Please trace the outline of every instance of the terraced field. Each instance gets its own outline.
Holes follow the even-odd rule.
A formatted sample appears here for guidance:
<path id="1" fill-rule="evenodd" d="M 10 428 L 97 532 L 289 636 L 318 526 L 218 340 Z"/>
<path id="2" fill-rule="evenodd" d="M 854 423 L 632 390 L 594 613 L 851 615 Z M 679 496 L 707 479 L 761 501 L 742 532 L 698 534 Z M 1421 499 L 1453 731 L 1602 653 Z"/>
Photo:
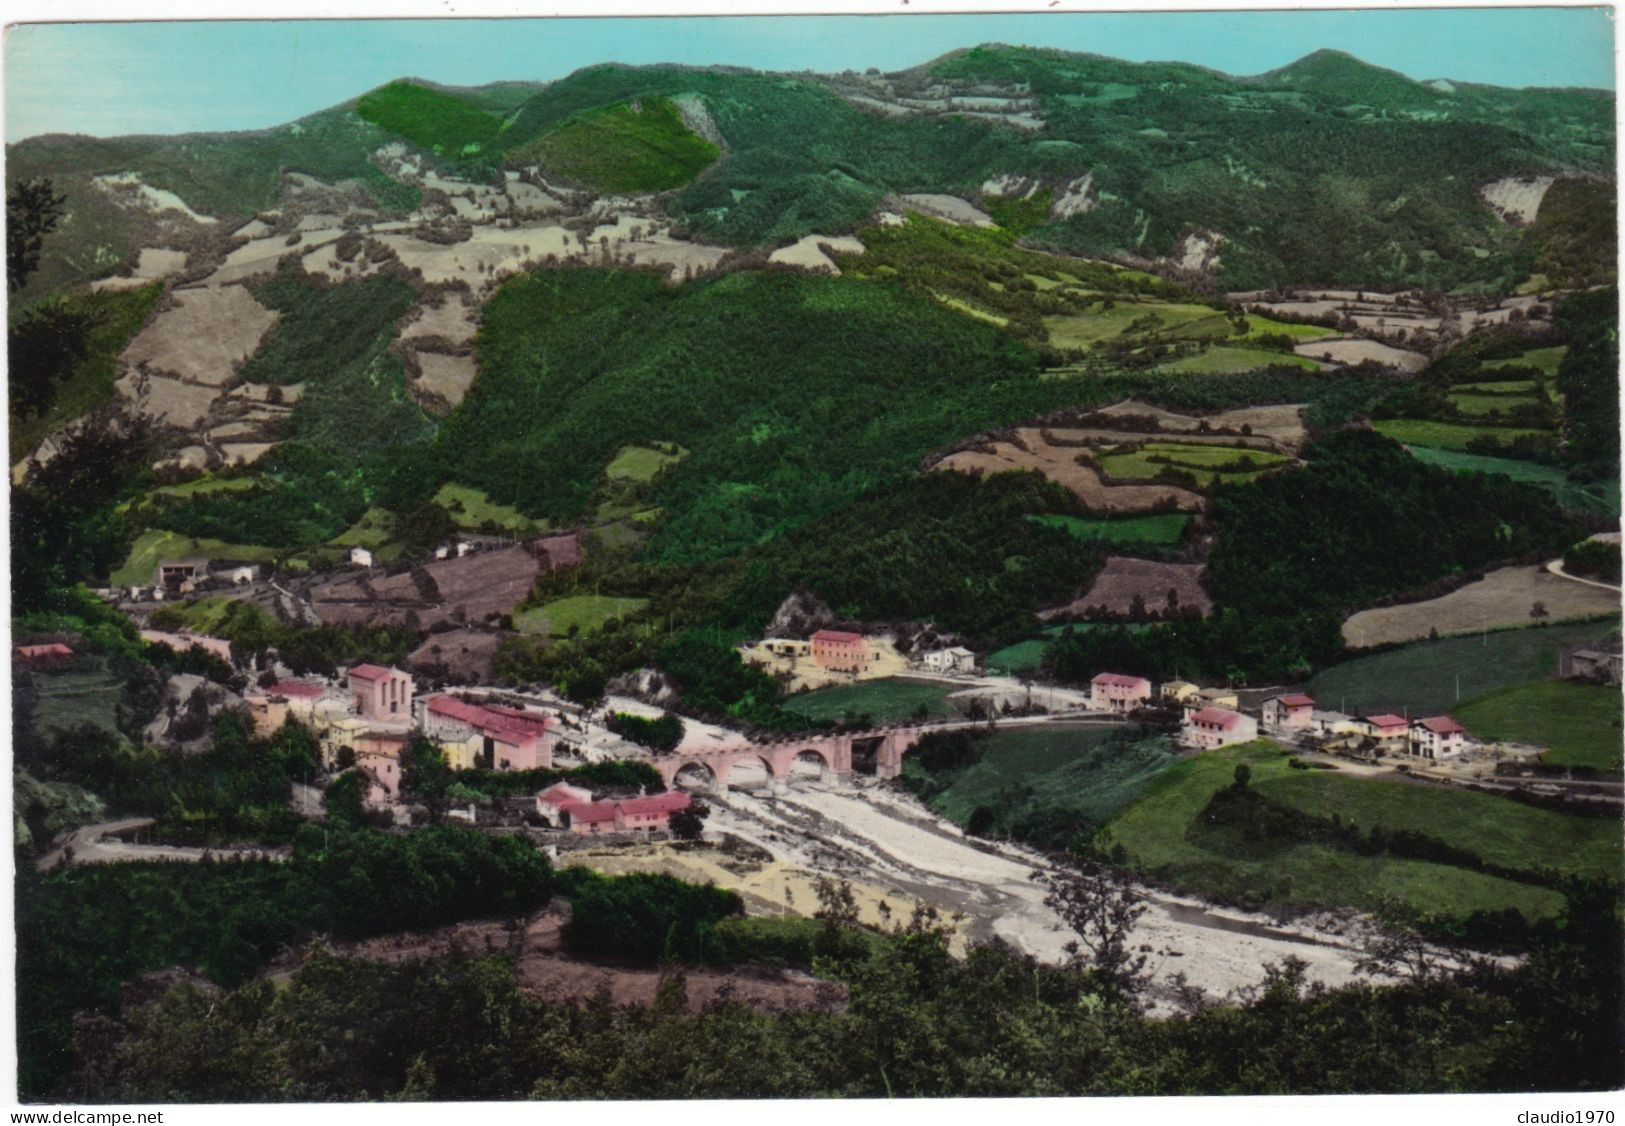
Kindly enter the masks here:
<path id="1" fill-rule="evenodd" d="M 1533 428 L 1478 426 L 1418 419 L 1387 419 L 1372 423 L 1374 430 L 1406 445 L 1424 446 L 1450 450 L 1465 451 L 1468 443 L 1477 438 L 1487 438 L 1505 443 L 1509 443 L 1521 437 L 1540 438 L 1548 435 L 1548 431 Z"/>

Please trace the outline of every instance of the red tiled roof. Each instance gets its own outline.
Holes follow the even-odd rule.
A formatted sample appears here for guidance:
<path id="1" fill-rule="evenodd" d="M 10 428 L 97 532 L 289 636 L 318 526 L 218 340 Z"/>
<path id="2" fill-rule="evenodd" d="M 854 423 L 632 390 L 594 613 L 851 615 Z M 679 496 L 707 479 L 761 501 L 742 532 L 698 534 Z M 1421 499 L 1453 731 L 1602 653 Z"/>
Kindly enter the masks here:
<path id="1" fill-rule="evenodd" d="M 1420 719 L 1414 722 L 1413 726 L 1419 725 L 1438 735 L 1447 735 L 1465 733 L 1465 728 L 1452 718 L 1448 716 L 1437 716 Z"/>
<path id="2" fill-rule="evenodd" d="M 812 640 L 836 644 L 848 645 L 860 643 L 864 640 L 862 635 L 854 632 L 830 630 L 819 630 L 813 635 Z"/>
<path id="3" fill-rule="evenodd" d="M 571 803 L 582 804 L 579 795 L 581 788 L 572 786 L 564 782 L 558 782 L 539 793 L 538 798 L 550 804 Z"/>
<path id="4" fill-rule="evenodd" d="M 662 794 L 625 800 L 618 803 L 626 814 L 668 813 L 686 809 L 693 803 L 688 794 L 679 792 L 668 792 Z"/>
<path id="5" fill-rule="evenodd" d="M 1220 708 L 1204 708 L 1194 713 L 1191 718 L 1192 723 L 1216 726 L 1226 731 L 1233 729 L 1243 718 L 1240 713 Z"/>
<path id="6" fill-rule="evenodd" d="M 1407 721 L 1402 717 L 1390 714 L 1383 714 L 1366 717 L 1366 722 L 1376 727 L 1382 728 L 1403 727 L 1407 726 Z"/>
<path id="7" fill-rule="evenodd" d="M 427 706 L 429 711 L 469 725 L 482 733 L 514 746 L 519 746 L 545 733 L 552 723 L 551 718 L 508 708 L 489 707 L 469 703 L 451 696 L 438 696 L 431 699 Z"/>
<path id="8" fill-rule="evenodd" d="M 306 681 L 294 680 L 279 680 L 274 683 L 268 691 L 273 695 L 311 699 L 318 698 L 324 694 L 326 690 L 324 686 Z"/>
<path id="9" fill-rule="evenodd" d="M 17 647 L 18 654 L 25 659 L 34 659 L 42 657 L 70 657 L 74 655 L 74 650 L 62 643 L 50 643 L 48 644 L 21 646 Z"/>
<path id="10" fill-rule="evenodd" d="M 1143 685 L 1149 687 L 1149 682 L 1143 678 L 1107 672 L 1098 674 L 1092 679 L 1091 684 L 1105 686 L 1129 688 L 1137 688 Z"/>
<path id="11" fill-rule="evenodd" d="M 391 675 L 393 670 L 372 664 L 364 664 L 353 667 L 349 670 L 349 676 L 353 678 L 360 678 L 366 680 L 375 680 L 384 679 Z"/>
<path id="12" fill-rule="evenodd" d="M 1283 705 L 1289 708 L 1313 707 L 1315 701 L 1313 697 L 1303 694 L 1292 694 L 1274 698 Z"/>

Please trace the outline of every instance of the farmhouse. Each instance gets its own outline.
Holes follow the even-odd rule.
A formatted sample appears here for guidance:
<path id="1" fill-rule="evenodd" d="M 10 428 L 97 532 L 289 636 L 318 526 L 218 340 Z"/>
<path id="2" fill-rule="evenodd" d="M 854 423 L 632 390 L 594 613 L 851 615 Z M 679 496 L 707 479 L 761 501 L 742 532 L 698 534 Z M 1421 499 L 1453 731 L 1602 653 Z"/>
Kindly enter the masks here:
<path id="1" fill-rule="evenodd" d="M 634 798 L 594 801 L 588 791 L 561 783 L 537 795 L 537 812 L 553 825 L 583 835 L 610 833 L 666 831 L 672 814 L 689 808 L 693 801 L 687 793 L 675 792 Z"/>
<path id="2" fill-rule="evenodd" d="M 1388 714 L 1364 717 L 1362 721 L 1365 736 L 1377 741 L 1380 750 L 1404 750 L 1408 741 L 1409 723 L 1404 717 Z"/>
<path id="3" fill-rule="evenodd" d="M 206 560 L 200 559 L 160 561 L 157 570 L 157 585 L 170 592 L 189 593 L 194 589 L 195 584 L 208 576 L 208 565 Z"/>
<path id="4" fill-rule="evenodd" d="M 1239 712 L 1217 707 L 1206 707 L 1188 713 L 1182 725 L 1182 740 L 1188 745 L 1205 751 L 1233 744 L 1251 741 L 1257 737 L 1258 729 L 1256 720 Z"/>
<path id="5" fill-rule="evenodd" d="M 1199 691 L 1199 686 L 1191 682 L 1175 680 L 1162 683 L 1159 692 L 1160 697 L 1165 703 L 1179 705 L 1195 697 Z"/>
<path id="6" fill-rule="evenodd" d="M 1410 724 L 1409 733 L 1410 755 L 1435 761 L 1460 754 L 1465 748 L 1465 729 L 1450 716 L 1434 716 L 1415 720 Z"/>
<path id="7" fill-rule="evenodd" d="M 1107 672 L 1102 672 L 1091 679 L 1091 706 L 1096 710 L 1126 713 L 1148 704 L 1152 695 L 1152 685 L 1145 678 Z"/>
<path id="8" fill-rule="evenodd" d="M 928 651 L 922 656 L 921 663 L 925 668 L 942 672 L 974 673 L 976 668 L 976 657 L 972 651 L 963 647 L 952 647 Z"/>
<path id="9" fill-rule="evenodd" d="M 826 629 L 817 631 L 811 638 L 812 655 L 817 664 L 826 670 L 859 673 L 865 671 L 871 658 L 869 647 L 861 634 Z"/>
<path id="10" fill-rule="evenodd" d="M 17 646 L 15 652 L 18 659 L 30 668 L 41 669 L 58 669 L 66 667 L 75 655 L 75 651 L 64 643 L 48 643 L 46 644 Z"/>
<path id="11" fill-rule="evenodd" d="M 1616 686 L 1622 683 L 1622 647 L 1621 638 L 1617 636 L 1590 646 L 1566 647 L 1559 650 L 1558 659 L 1558 672 L 1561 677 L 1592 681 Z"/>
<path id="12" fill-rule="evenodd" d="M 353 546 L 349 553 L 349 561 L 351 565 L 370 569 L 374 564 L 374 557 L 372 551 L 363 546 Z"/>
<path id="13" fill-rule="evenodd" d="M 1193 700 L 1189 702 L 1197 705 L 1221 708 L 1232 710 L 1239 710 L 1239 696 L 1234 690 L 1226 688 L 1201 688 L 1196 692 Z"/>
<path id="14" fill-rule="evenodd" d="M 1287 734 L 1308 731 L 1314 724 L 1314 698 L 1304 694 L 1290 694 L 1272 697 L 1264 701 L 1262 708 L 1262 725 L 1267 732 Z"/>

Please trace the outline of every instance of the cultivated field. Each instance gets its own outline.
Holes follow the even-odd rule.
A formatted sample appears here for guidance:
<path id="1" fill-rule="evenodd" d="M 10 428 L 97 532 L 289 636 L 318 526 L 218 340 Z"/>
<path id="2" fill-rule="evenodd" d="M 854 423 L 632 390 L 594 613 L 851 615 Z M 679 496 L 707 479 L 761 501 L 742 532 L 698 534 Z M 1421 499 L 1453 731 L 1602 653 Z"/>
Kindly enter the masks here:
<path id="1" fill-rule="evenodd" d="M 1037 472 L 1071 491 L 1092 510 L 1108 513 L 1146 512 L 1169 503 L 1183 511 L 1199 510 L 1204 504 L 1202 496 L 1188 490 L 1166 485 L 1107 485 L 1095 469 L 1076 460 L 1086 452 L 1075 446 L 1058 446 L 1050 444 L 1037 429 L 1025 428 L 1017 431 L 1018 444 L 1006 441 L 991 442 L 986 450 L 963 450 L 942 459 L 933 468 L 988 474 L 1024 469 Z"/>
<path id="2" fill-rule="evenodd" d="M 1136 449 L 1103 451 L 1100 455 L 1100 465 L 1111 477 L 1124 479 L 1151 478 L 1167 470 L 1178 470 L 1190 473 L 1204 487 L 1219 483 L 1234 483 L 1252 480 L 1261 473 L 1289 464 L 1291 459 L 1269 451 L 1165 441 L 1148 442 Z"/>
<path id="3" fill-rule="evenodd" d="M 1305 370 L 1320 370 L 1322 364 L 1303 355 L 1256 348 L 1216 345 L 1199 352 L 1157 365 L 1157 371 L 1174 374 L 1232 374 L 1258 370 L 1270 367 L 1293 367 Z"/>
<path id="4" fill-rule="evenodd" d="M 1204 617 L 1212 611 L 1211 599 L 1201 583 L 1203 564 L 1169 563 L 1119 556 L 1109 558 L 1087 591 L 1071 603 L 1039 612 L 1039 619 L 1048 621 L 1064 617 L 1123 617 L 1148 613 L 1177 613 L 1194 609 Z M 1136 611 L 1135 598 L 1142 603 Z"/>
<path id="5" fill-rule="evenodd" d="M 514 615 L 514 626 L 520 633 L 541 634 L 557 637 L 594 632 L 608 622 L 617 621 L 638 613 L 648 605 L 648 599 L 631 597 L 617 597 L 594 595 L 578 595 L 560 599 Z"/>
<path id="6" fill-rule="evenodd" d="M 1345 620 L 1342 629 L 1344 641 L 1353 649 L 1428 638 L 1435 629 L 1440 636 L 1531 624 L 1531 611 L 1538 603 L 1546 609 L 1546 620 L 1556 621 L 1617 613 L 1621 605 L 1620 593 L 1555 576 L 1536 566 L 1502 568 L 1489 572 L 1484 578 L 1436 599 L 1362 611 Z"/>
<path id="7" fill-rule="evenodd" d="M 358 573 L 318 583 L 310 592 L 311 602 L 324 623 L 351 624 L 416 621 L 425 630 L 443 622 L 478 624 L 493 620 L 509 612 L 527 596 L 544 565 L 527 548 L 516 546 L 476 552 L 463 557 L 429 562 L 411 571 L 385 577 Z"/>
<path id="8" fill-rule="evenodd" d="M 1553 765 L 1582 765 L 1604 770 L 1620 770 L 1625 746 L 1625 733 L 1622 729 L 1622 698 L 1617 688 L 1551 680 L 1497 690 L 1460 707 L 1453 713 L 1473 735 L 1486 739 L 1548 746 L 1542 760 Z"/>
<path id="9" fill-rule="evenodd" d="M 1295 351 L 1300 356 L 1340 365 L 1355 365 L 1365 362 L 1373 362 L 1406 372 L 1420 371 L 1427 363 L 1427 357 L 1422 354 L 1364 338 L 1320 339 L 1297 345 Z"/>
<path id="10" fill-rule="evenodd" d="M 1509 443 L 1521 437 L 1538 438 L 1547 435 L 1547 431 L 1529 428 L 1479 426 L 1419 419 L 1390 419 L 1373 422 L 1373 429 L 1405 445 L 1434 447 L 1465 452 L 1468 442 L 1483 437 Z"/>
<path id="11" fill-rule="evenodd" d="M 172 293 L 173 306 L 158 313 L 130 344 L 122 358 L 126 364 L 213 387 L 218 387 L 234 378 L 235 366 L 248 358 L 277 320 L 276 314 L 258 303 L 245 287 L 231 286 L 222 288 L 178 290 Z"/>
<path id="12" fill-rule="evenodd" d="M 1196 755 L 1170 768 L 1095 838 L 1106 849 L 1122 846 L 1132 867 L 1202 894 L 1303 909 L 1348 907 L 1375 912 L 1394 900 L 1424 915 L 1458 919 L 1480 910 L 1518 909 L 1528 920 L 1555 917 L 1565 902 L 1558 891 L 1503 879 L 1459 867 L 1381 855 L 1369 857 L 1323 845 L 1270 842 L 1266 853 L 1259 843 L 1237 841 L 1232 832 L 1206 827 L 1200 815 L 1215 791 L 1231 784 L 1236 764 L 1247 763 L 1257 790 L 1288 800 L 1312 800 L 1314 792 L 1293 788 L 1339 786 L 1383 787 L 1381 791 L 1338 791 L 1345 807 L 1381 824 L 1419 823 L 1462 844 L 1499 833 L 1521 842 L 1538 842 L 1552 833 L 1549 814 L 1487 795 L 1482 806 L 1465 807 L 1453 799 L 1466 796 L 1430 787 L 1377 780 L 1298 778 L 1311 772 L 1290 771 L 1285 754 L 1271 744 L 1259 742 Z M 1563 834 L 1566 840 L 1609 823 L 1573 818 L 1587 823 Z M 1594 865 L 1599 853 L 1567 862 Z M 1464 825 L 1450 820 L 1466 813 L 1473 819 Z"/>
<path id="13" fill-rule="evenodd" d="M 1555 671 L 1558 648 L 1600 640 L 1619 629 L 1618 619 L 1520 629 L 1415 643 L 1347 661 L 1320 672 L 1308 686 L 1322 707 L 1352 713 L 1390 712 L 1415 715 L 1433 715 L 1452 711 L 1456 705 L 1494 690 L 1550 676 Z"/>

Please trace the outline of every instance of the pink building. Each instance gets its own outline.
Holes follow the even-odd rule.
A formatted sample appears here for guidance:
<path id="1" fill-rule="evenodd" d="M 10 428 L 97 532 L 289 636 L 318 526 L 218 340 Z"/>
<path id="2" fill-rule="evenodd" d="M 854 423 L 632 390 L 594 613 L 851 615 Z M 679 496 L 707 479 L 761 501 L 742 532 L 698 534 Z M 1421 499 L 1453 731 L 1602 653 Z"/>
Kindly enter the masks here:
<path id="1" fill-rule="evenodd" d="M 363 663 L 350 669 L 348 675 L 349 690 L 355 703 L 355 710 L 362 718 L 405 723 L 410 720 L 412 708 L 413 682 L 410 675 L 400 670 Z"/>
<path id="2" fill-rule="evenodd" d="M 1262 718 L 1264 729 L 1277 732 L 1291 732 L 1306 731 L 1312 726 L 1315 701 L 1312 697 L 1304 694 L 1289 694 L 1270 698 L 1262 704 Z"/>
<path id="3" fill-rule="evenodd" d="M 421 724 L 427 736 L 439 743 L 475 743 L 475 760 L 471 765 L 503 771 L 551 768 L 556 735 L 552 717 L 504 706 L 475 704 L 447 695 L 432 697 L 423 708 Z"/>
<path id="4" fill-rule="evenodd" d="M 400 795 L 401 765 L 399 759 L 399 749 L 387 750 L 374 746 L 357 752 L 356 767 L 368 784 L 363 800 L 366 805 L 377 808 L 397 804 Z"/>
<path id="5" fill-rule="evenodd" d="M 1410 724 L 1404 717 L 1388 714 L 1365 717 L 1363 721 L 1366 735 L 1376 740 L 1382 749 L 1404 748 L 1407 742 Z"/>
<path id="6" fill-rule="evenodd" d="M 1409 727 L 1409 749 L 1412 756 L 1434 760 L 1453 756 L 1461 753 L 1465 746 L 1465 729 L 1450 716 L 1436 716 L 1414 720 Z"/>
<path id="7" fill-rule="evenodd" d="M 688 808 L 693 803 L 687 793 L 675 792 L 635 798 L 593 801 L 588 791 L 561 783 L 538 794 L 537 811 L 555 826 L 583 835 L 610 833 L 666 831 L 672 814 Z"/>
<path id="8" fill-rule="evenodd" d="M 1257 721 L 1251 717 L 1228 709 L 1209 707 L 1189 713 L 1183 723 L 1182 735 L 1187 744 L 1203 750 L 1210 750 L 1233 744 L 1251 741 L 1257 737 Z"/>
<path id="9" fill-rule="evenodd" d="M 867 668 L 870 658 L 870 652 L 862 635 L 853 632 L 830 630 L 820 630 L 811 637 L 811 650 L 815 661 L 820 667 L 834 671 L 861 672 Z"/>
<path id="10" fill-rule="evenodd" d="M 1152 684 L 1144 678 L 1106 672 L 1098 674 L 1091 680 L 1091 706 L 1096 710 L 1127 713 L 1148 704 L 1152 694 Z"/>

